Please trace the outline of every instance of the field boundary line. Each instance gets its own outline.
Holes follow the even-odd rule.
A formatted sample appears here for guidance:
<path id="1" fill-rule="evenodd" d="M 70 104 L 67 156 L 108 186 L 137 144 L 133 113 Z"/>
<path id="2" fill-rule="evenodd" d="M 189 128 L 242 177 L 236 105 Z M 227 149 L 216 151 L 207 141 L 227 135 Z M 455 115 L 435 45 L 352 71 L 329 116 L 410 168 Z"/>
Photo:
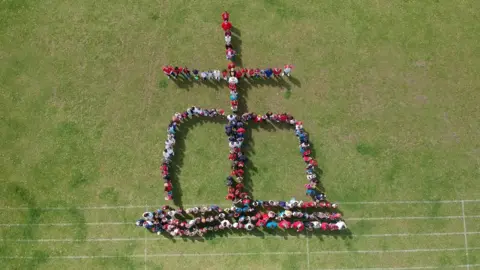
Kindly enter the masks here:
<path id="1" fill-rule="evenodd" d="M 445 219 L 451 219 L 480 218 L 480 215 L 475 215 L 471 216 L 427 216 L 421 217 L 423 216 L 409 217 L 383 217 L 349 218 L 344 219 L 348 222 L 349 221 L 379 220 L 422 220 Z M 0 227 L 10 227 L 33 226 L 76 226 L 81 224 L 79 223 L 38 223 L 34 224 L 22 223 L 1 223 Z M 113 225 L 134 225 L 134 222 L 90 222 L 88 223 L 82 223 L 82 225 L 92 226 Z"/>
<path id="2" fill-rule="evenodd" d="M 413 201 L 372 201 L 344 202 L 338 201 L 337 203 L 341 205 L 364 204 L 424 204 L 447 203 L 462 203 L 460 202 L 469 203 L 473 202 L 475 203 L 480 202 L 480 200 L 475 200 L 435 200 Z M 80 210 L 89 210 L 112 209 L 141 209 L 145 208 L 145 205 L 104 205 L 102 206 L 90 206 L 54 207 L 36 208 L 42 210 L 69 210 L 73 208 Z M 186 205 L 182 205 L 185 207 L 216 205 L 223 207 L 227 207 L 232 205 L 228 204 L 202 203 L 204 204 Z M 32 208 L 25 207 L 0 207 L 0 210 L 28 210 Z M 158 208 L 162 205 L 147 205 L 148 208 Z"/>
<path id="3" fill-rule="evenodd" d="M 465 210 L 464 201 L 462 201 L 461 204 L 463 220 L 464 234 L 465 249 L 466 255 L 466 262 L 467 270 L 469 270 L 470 269 L 469 260 L 468 244 L 467 235 L 467 229 L 465 215 Z"/>
<path id="4" fill-rule="evenodd" d="M 306 236 L 305 234 L 306 241 L 306 245 L 307 261 L 307 270 L 310 270 L 310 255 L 309 240 L 308 231 L 306 231 Z"/>
<path id="5" fill-rule="evenodd" d="M 364 254 L 373 253 L 407 253 L 428 252 L 434 252 L 455 251 L 462 251 L 465 249 L 463 248 L 452 248 L 436 249 L 432 248 L 434 249 L 413 249 L 391 250 L 356 250 L 334 251 L 312 251 L 309 253 L 316 254 L 332 254 L 353 253 L 360 253 Z M 473 250 L 480 250 L 480 247 L 476 248 L 473 248 Z"/>
<path id="6" fill-rule="evenodd" d="M 148 231 L 144 230 L 144 270 L 147 270 L 147 232 Z M 145 209 L 145 211 L 148 211 L 148 207 L 146 204 Z"/>
<path id="7" fill-rule="evenodd" d="M 384 268 L 386 267 L 378 268 L 338 268 L 320 269 L 323 270 L 410 270 L 431 269 L 437 269 L 440 267 L 438 266 L 418 266 L 416 267 L 390 267 Z M 466 265 L 448 265 L 446 266 L 439 266 L 443 269 L 449 269 L 464 268 L 468 266 Z M 474 265 L 470 265 L 473 266 L 480 266 L 480 264 L 476 264 Z"/>
<path id="8" fill-rule="evenodd" d="M 147 254 L 147 257 L 197 257 L 220 256 L 245 256 L 268 255 L 305 255 L 306 252 L 246 252 L 242 253 L 181 253 Z M 360 253 L 406 253 L 429 252 L 459 251 L 463 251 L 464 248 L 448 248 L 444 249 L 426 249 L 380 250 L 358 250 L 354 251 L 350 250 L 340 251 L 311 251 L 312 254 L 337 254 Z M 144 257 L 144 254 L 135 254 L 131 255 L 117 256 L 111 255 L 82 255 L 68 256 L 70 255 L 62 256 L 49 256 L 49 259 L 84 259 L 107 258 L 139 258 Z M 0 256 L 0 259 L 33 259 L 36 257 L 28 256 Z M 471 248 L 471 250 L 480 250 L 480 247 L 476 248 Z"/>
<path id="9" fill-rule="evenodd" d="M 55 239 L 3 239 L 3 241 L 24 243 L 47 242 L 105 242 L 112 241 L 110 242 L 131 241 L 140 241 L 145 239 L 141 237 L 133 237 L 131 238 L 88 238 L 84 240 L 70 239 L 66 238 L 66 239 L 59 238 Z M 402 237 L 425 236 L 441 236 L 464 235 L 464 232 L 447 232 L 445 233 L 410 233 L 388 234 L 373 234 L 345 235 L 339 234 L 334 236 L 342 237 L 343 236 L 348 237 L 352 236 L 353 237 L 380 238 L 378 237 Z M 212 239 L 246 239 L 279 238 L 283 239 L 290 238 L 289 236 L 275 235 L 269 235 L 259 236 L 251 235 L 237 236 L 234 235 L 226 237 L 215 237 Z M 146 241 L 160 241 L 169 240 L 171 239 L 163 237 L 149 238 L 147 236 Z M 475 235 L 480 234 L 480 232 L 467 232 L 467 235 Z M 299 235 L 297 236 L 292 236 L 291 238 L 306 237 L 306 236 Z M 199 237 L 191 238 L 185 238 L 186 239 L 206 239 Z M 323 234 L 317 234 L 323 236 L 330 236 Z M 185 239 L 180 237 L 176 238 L 177 239 Z"/>

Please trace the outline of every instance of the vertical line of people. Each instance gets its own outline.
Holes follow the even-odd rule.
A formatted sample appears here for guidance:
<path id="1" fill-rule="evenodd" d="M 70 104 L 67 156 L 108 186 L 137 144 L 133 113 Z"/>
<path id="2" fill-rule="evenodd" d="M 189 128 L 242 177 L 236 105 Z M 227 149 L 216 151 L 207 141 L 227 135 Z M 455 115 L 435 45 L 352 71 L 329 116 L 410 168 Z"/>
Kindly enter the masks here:
<path id="1" fill-rule="evenodd" d="M 203 109 L 193 106 L 195 107 L 190 107 L 185 111 L 181 113 L 175 113 L 170 122 L 167 129 L 167 139 L 165 142 L 165 148 L 162 154 L 163 154 L 162 164 L 160 168 L 164 182 L 165 200 L 173 200 L 173 188 L 171 180 L 171 176 L 170 172 L 171 166 L 171 161 L 174 155 L 174 148 L 176 141 L 176 134 L 181 123 L 195 116 L 211 117 L 224 116 L 225 112 L 221 109 Z"/>

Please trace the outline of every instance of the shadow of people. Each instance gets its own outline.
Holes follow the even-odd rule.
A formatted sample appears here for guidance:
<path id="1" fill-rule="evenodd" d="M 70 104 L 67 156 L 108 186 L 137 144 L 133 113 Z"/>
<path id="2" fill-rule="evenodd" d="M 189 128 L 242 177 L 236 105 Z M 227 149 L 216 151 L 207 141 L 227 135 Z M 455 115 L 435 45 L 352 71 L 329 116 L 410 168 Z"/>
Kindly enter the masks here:
<path id="1" fill-rule="evenodd" d="M 301 82 L 296 78 L 292 76 L 289 76 L 287 77 L 289 81 L 293 83 L 296 87 L 301 88 Z"/>
<path id="2" fill-rule="evenodd" d="M 239 36 L 234 34 L 231 38 L 231 43 L 233 48 L 236 52 L 236 54 L 233 61 L 236 65 L 238 67 L 243 67 L 242 56 L 242 42 Z"/>

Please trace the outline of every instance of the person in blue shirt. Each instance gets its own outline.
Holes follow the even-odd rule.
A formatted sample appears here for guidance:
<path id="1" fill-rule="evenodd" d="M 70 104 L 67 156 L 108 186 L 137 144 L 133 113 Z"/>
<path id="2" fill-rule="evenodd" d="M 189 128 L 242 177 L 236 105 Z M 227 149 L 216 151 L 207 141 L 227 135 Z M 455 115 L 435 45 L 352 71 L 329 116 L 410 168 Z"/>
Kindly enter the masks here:
<path id="1" fill-rule="evenodd" d="M 266 228 L 271 229 L 276 229 L 278 226 L 277 222 L 273 221 L 269 221 L 266 225 Z"/>
<path id="2" fill-rule="evenodd" d="M 271 68 L 267 68 L 265 71 L 266 78 L 271 78 L 271 77 L 273 74 L 273 70 Z"/>
<path id="3" fill-rule="evenodd" d="M 316 193 L 314 189 L 307 189 L 306 191 L 306 195 L 309 196 L 313 197 L 313 195 L 314 197 Z"/>

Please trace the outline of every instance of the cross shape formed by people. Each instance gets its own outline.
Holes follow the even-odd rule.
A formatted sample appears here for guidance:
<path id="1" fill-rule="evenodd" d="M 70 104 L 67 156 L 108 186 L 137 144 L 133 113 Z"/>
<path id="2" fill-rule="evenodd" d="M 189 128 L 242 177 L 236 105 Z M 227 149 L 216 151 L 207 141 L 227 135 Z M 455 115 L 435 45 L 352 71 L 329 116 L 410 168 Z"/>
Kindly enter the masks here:
<path id="1" fill-rule="evenodd" d="M 218 231 L 243 230 L 249 231 L 261 228 L 272 229 L 279 228 L 287 230 L 293 229 L 300 233 L 303 229 L 312 230 L 333 231 L 347 229 L 346 224 L 337 208 L 337 204 L 329 202 L 324 192 L 318 188 L 319 181 L 317 170 L 317 161 L 313 158 L 308 134 L 303 127 L 303 123 L 287 113 L 276 114 L 271 112 L 260 114 L 246 112 L 238 113 L 238 91 L 237 87 L 239 80 L 266 80 L 270 79 L 283 80 L 282 76 L 291 76 L 293 65 L 285 65 L 283 70 L 279 68 L 256 69 L 236 68 L 235 61 L 236 52 L 232 44 L 232 24 L 229 19 L 230 15 L 225 11 L 222 15 L 223 21 L 221 25 L 224 32 L 226 52 L 226 58 L 229 62 L 226 69 L 221 72 L 217 70 L 200 72 L 194 68 L 193 73 L 186 67 L 163 66 L 163 72 L 170 78 L 176 80 L 190 80 L 199 81 L 215 80 L 219 81 L 224 80 L 228 82 L 230 103 L 232 113 L 228 114 L 222 109 L 203 109 L 195 106 L 187 108 L 184 112 L 175 113 L 168 127 L 162 164 L 160 169 L 164 182 L 165 200 L 173 200 L 173 188 L 171 174 L 172 161 L 176 139 L 176 134 L 181 124 L 193 118 L 213 118 L 226 120 L 225 133 L 228 137 L 230 152 L 228 157 L 231 162 L 231 173 L 226 179 L 227 192 L 226 199 L 233 202 L 231 207 L 221 207 L 216 205 L 195 207 L 184 209 L 180 207 L 176 209 L 170 206 L 166 205 L 155 211 L 144 212 L 142 218 L 136 221 L 136 225 L 141 226 L 152 232 L 169 236 L 202 236 L 207 233 Z M 248 160 L 242 149 L 245 139 L 246 128 L 249 122 L 260 125 L 265 124 L 286 125 L 294 128 L 295 134 L 298 138 L 300 155 L 305 163 L 305 170 L 307 181 L 305 194 L 311 199 L 305 202 L 294 198 L 286 201 L 267 200 L 267 201 L 255 199 L 245 187 L 244 182 L 245 171 Z"/>

